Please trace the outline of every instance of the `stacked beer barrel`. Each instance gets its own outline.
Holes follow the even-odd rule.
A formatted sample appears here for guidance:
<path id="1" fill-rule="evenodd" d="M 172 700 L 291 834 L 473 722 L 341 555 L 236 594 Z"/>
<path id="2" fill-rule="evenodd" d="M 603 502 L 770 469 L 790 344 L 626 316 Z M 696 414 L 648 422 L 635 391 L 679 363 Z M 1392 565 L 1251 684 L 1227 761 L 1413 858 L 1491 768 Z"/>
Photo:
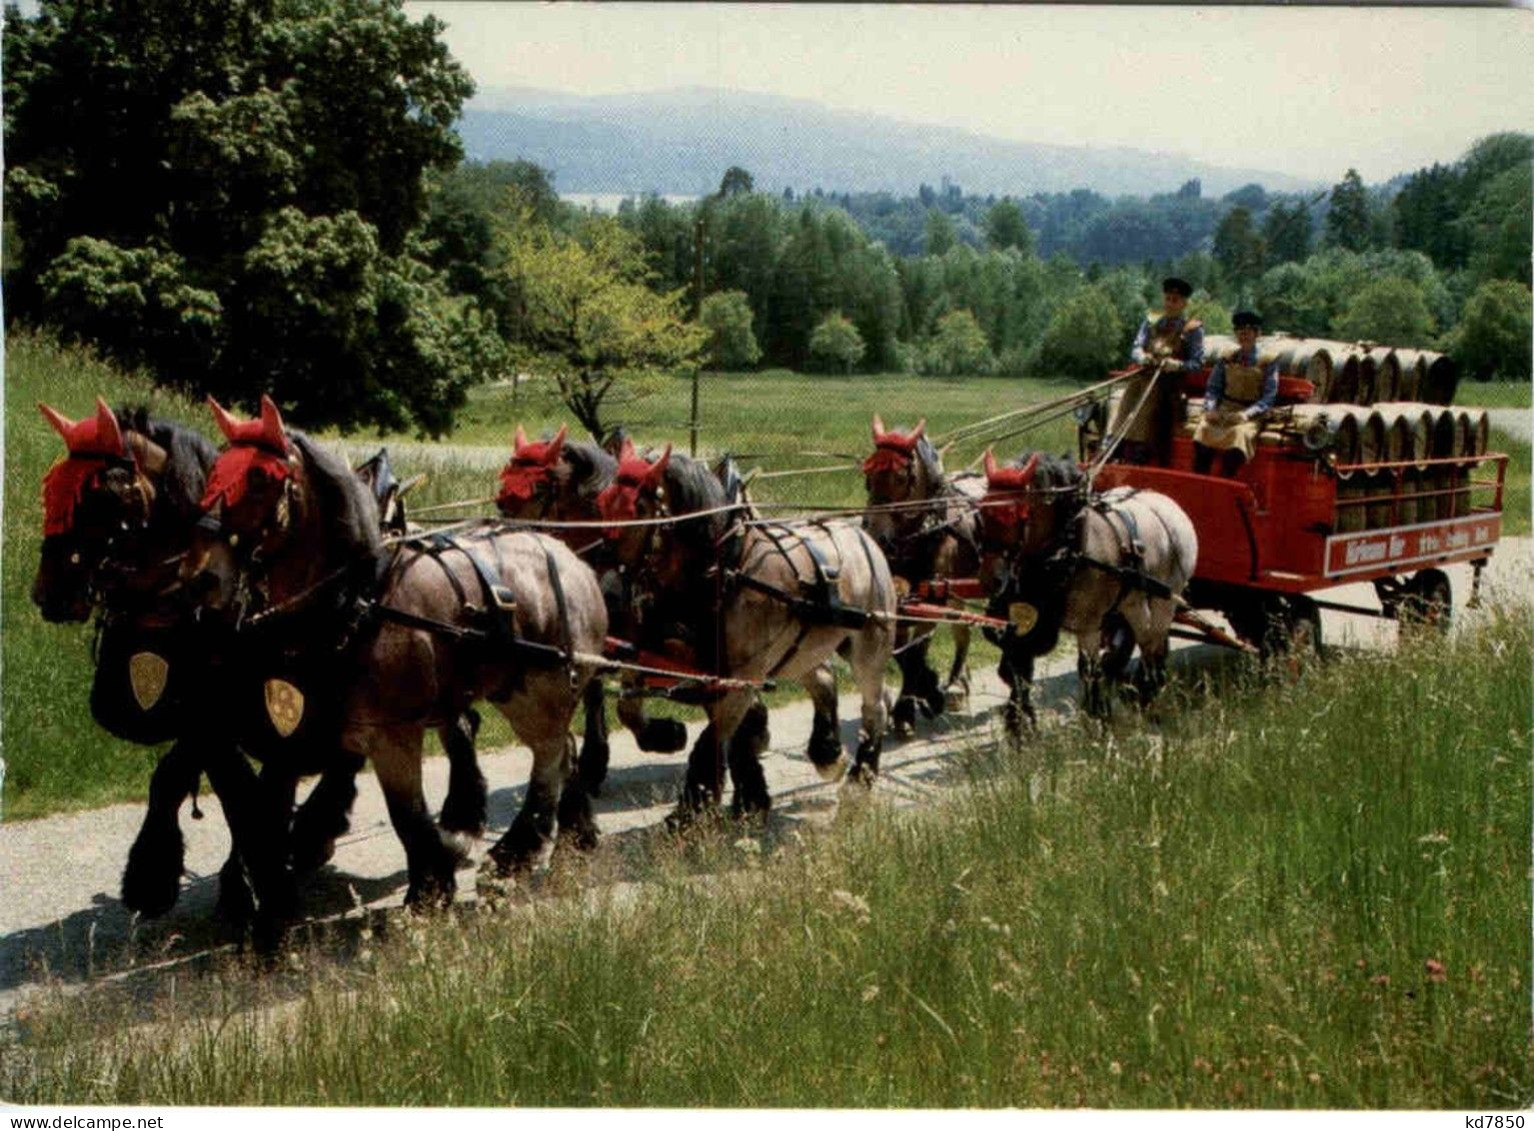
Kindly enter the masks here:
<path id="1" fill-rule="evenodd" d="M 1338 475 L 1338 532 L 1347 532 L 1449 518 L 1470 512 L 1470 471 L 1488 449 L 1489 419 L 1485 409 L 1449 408 L 1458 383 L 1458 367 L 1450 357 L 1433 351 L 1392 348 L 1369 342 L 1345 342 L 1276 333 L 1259 338 L 1258 353 L 1276 358 L 1281 373 L 1309 380 L 1316 390 L 1310 402 L 1277 413 L 1277 427 L 1292 435 L 1297 434 L 1308 450 L 1329 455 Z M 1206 359 L 1212 360 L 1237 348 L 1234 337 L 1211 334 L 1205 338 Z M 1395 502 L 1395 469 L 1369 471 L 1356 465 L 1404 463 L 1401 497 Z M 1432 462 L 1451 458 L 1454 464 Z"/>

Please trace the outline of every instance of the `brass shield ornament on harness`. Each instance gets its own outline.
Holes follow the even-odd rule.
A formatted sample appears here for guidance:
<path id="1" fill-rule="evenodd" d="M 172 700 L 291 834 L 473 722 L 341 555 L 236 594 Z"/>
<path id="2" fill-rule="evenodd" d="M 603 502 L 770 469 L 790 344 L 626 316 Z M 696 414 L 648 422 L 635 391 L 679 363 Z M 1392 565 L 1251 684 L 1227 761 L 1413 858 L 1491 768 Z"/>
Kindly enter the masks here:
<path id="1" fill-rule="evenodd" d="M 141 709 L 147 711 L 161 698 L 168 681 L 169 664 L 164 658 L 153 652 L 144 651 L 133 654 L 128 661 L 130 687 L 135 700 Z"/>
<path id="2" fill-rule="evenodd" d="M 268 715 L 277 733 L 284 738 L 291 736 L 298 728 L 302 720 L 304 709 L 304 696 L 296 686 L 282 679 L 274 678 L 264 681 L 265 703 Z"/>
<path id="3" fill-rule="evenodd" d="M 1034 606 L 1024 602 L 1015 602 L 1008 605 L 1008 619 L 1020 634 L 1026 634 L 1032 630 L 1039 620 L 1039 610 Z"/>

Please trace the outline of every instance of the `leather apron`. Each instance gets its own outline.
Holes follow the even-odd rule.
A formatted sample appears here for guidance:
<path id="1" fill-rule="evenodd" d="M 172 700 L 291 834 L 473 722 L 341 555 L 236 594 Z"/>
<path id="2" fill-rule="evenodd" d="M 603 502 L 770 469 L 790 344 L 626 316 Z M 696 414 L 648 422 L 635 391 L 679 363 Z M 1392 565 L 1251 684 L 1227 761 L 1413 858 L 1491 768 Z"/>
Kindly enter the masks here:
<path id="1" fill-rule="evenodd" d="M 1184 334 L 1198 324 L 1192 320 L 1183 321 L 1152 315 L 1152 324 L 1144 350 L 1155 361 L 1141 368 L 1141 372 L 1125 381 L 1111 401 L 1108 428 L 1109 435 L 1122 431 L 1125 442 L 1157 444 L 1163 441 L 1169 429 L 1168 422 L 1159 418 L 1163 402 L 1173 399 L 1153 391 L 1147 398 L 1147 389 L 1158 379 L 1156 362 L 1169 358 L 1185 360 Z M 1131 421 L 1129 415 L 1138 406 L 1142 407 Z M 1160 380 L 1175 381 L 1176 377 L 1169 375 Z"/>
<path id="2" fill-rule="evenodd" d="M 1258 358 L 1258 365 L 1244 365 L 1235 360 L 1240 354 L 1233 354 L 1225 360 L 1225 387 L 1223 396 L 1213 411 L 1205 414 L 1194 434 L 1195 442 L 1212 449 L 1221 450 L 1238 449 L 1248 460 L 1253 457 L 1256 438 L 1261 429 L 1260 420 L 1245 420 L 1242 411 L 1260 399 L 1263 379 L 1263 364 L 1268 359 Z"/>

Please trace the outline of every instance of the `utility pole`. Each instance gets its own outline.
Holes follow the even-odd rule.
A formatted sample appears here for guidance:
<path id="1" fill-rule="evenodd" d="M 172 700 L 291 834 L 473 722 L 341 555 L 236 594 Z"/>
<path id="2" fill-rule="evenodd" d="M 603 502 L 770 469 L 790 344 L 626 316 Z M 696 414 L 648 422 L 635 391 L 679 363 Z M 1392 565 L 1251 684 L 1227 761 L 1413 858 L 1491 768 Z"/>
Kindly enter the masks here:
<path id="1" fill-rule="evenodd" d="M 694 321 L 700 320 L 703 297 L 704 249 L 703 245 L 704 227 L 704 215 L 701 204 L 695 223 L 695 258 L 694 281 L 695 296 Z M 690 434 L 689 454 L 693 459 L 697 456 L 699 425 L 699 404 L 701 364 L 693 372 L 691 395 Z"/>

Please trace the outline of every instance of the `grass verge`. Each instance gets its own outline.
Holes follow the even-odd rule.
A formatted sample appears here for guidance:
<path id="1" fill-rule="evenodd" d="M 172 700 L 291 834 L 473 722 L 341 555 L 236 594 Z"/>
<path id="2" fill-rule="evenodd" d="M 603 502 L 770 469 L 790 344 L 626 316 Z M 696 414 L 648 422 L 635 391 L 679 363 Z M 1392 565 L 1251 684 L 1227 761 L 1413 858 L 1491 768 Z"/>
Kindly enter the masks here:
<path id="1" fill-rule="evenodd" d="M 1515 1108 L 1534 1096 L 1529 1017 L 1530 615 L 1494 615 L 1482 631 L 1308 670 L 1294 686 L 1184 688 L 1198 709 L 1172 713 L 1159 727 L 1096 733 L 1065 724 L 1013 755 L 975 751 L 972 784 L 935 812 L 861 807 L 799 848 L 792 834 L 736 839 L 739 829 L 634 855 L 646 885 L 470 915 L 465 921 L 393 922 L 346 964 L 298 951 L 286 980 L 225 971 L 202 1010 L 162 996 L 154 1025 L 132 1027 L 103 995 L 36 1009 L 24 1034 L 0 1046 L 0 1093 L 20 1102 L 168 1104 L 1048 1107 Z M 550 885 L 578 890 L 581 864 L 569 864 Z"/>

